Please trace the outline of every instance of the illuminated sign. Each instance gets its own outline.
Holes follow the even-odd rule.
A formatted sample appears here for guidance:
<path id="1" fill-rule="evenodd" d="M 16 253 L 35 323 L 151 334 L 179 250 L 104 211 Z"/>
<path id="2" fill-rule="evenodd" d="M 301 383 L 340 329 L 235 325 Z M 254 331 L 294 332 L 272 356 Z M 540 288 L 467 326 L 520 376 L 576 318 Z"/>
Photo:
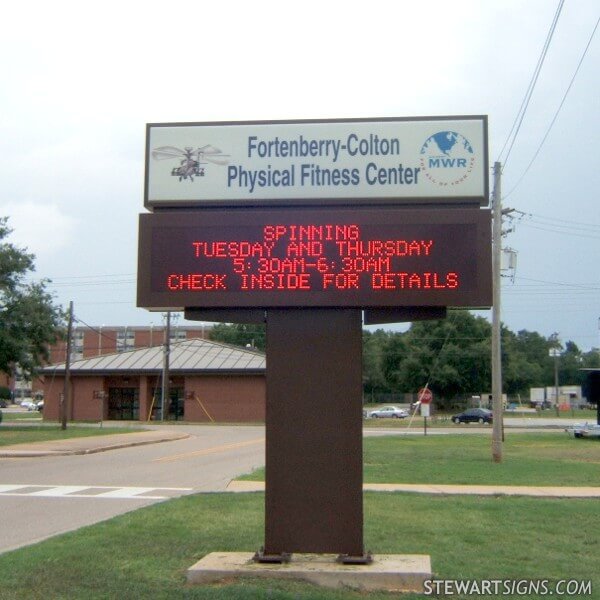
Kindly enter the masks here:
<path id="1" fill-rule="evenodd" d="M 491 253 L 490 210 L 473 208 L 428 209 L 379 208 L 341 209 L 266 209 L 210 210 L 195 212 L 171 211 L 140 215 L 138 283 L 138 306 L 153 309 L 283 307 L 390 307 L 415 306 L 486 307 L 491 306 Z"/>
<path id="2" fill-rule="evenodd" d="M 147 124 L 146 156 L 145 205 L 150 207 L 226 205 L 230 206 L 259 205 L 287 205 L 383 203 L 469 203 L 488 205 L 487 117 L 483 116 L 441 117 L 300 121 L 158 124 Z"/>

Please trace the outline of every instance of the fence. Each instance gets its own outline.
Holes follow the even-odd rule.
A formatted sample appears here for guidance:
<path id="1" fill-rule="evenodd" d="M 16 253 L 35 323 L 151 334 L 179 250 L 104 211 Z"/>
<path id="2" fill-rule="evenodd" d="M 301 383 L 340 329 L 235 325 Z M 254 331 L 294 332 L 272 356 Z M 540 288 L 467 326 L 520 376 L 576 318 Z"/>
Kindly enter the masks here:
<path id="1" fill-rule="evenodd" d="M 480 394 L 465 394 L 449 399 L 437 397 L 434 391 L 433 409 L 440 411 L 459 411 L 468 408 L 481 406 L 485 408 L 489 408 L 487 399 Z M 363 395 L 363 404 L 392 404 L 409 406 L 418 401 L 418 393 L 384 393 L 370 392 Z"/>

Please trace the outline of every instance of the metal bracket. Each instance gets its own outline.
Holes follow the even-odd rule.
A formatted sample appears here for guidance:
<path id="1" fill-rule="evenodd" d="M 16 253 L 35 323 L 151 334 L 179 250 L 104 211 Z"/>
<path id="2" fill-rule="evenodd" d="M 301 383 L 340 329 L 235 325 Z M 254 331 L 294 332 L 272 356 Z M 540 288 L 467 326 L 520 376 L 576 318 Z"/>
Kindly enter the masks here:
<path id="1" fill-rule="evenodd" d="M 362 555 L 356 556 L 345 554 L 341 554 L 336 558 L 336 562 L 346 565 L 368 565 L 373 563 L 373 557 L 370 551 Z"/>
<path id="2" fill-rule="evenodd" d="M 282 552 L 279 554 L 265 554 L 263 546 L 254 554 L 252 561 L 260 563 L 276 564 L 289 563 L 291 560 L 292 553 Z"/>

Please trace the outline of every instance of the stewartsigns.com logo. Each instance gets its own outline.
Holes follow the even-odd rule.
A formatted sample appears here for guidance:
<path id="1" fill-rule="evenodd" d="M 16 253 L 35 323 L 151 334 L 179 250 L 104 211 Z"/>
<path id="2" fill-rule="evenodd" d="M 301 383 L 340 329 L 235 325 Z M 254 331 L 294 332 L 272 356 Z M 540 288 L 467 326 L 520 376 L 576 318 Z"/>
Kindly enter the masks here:
<path id="1" fill-rule="evenodd" d="M 440 186 L 449 186 L 458 185 L 465 181 L 473 170 L 475 162 L 474 150 L 470 142 L 462 135 L 453 131 L 441 131 L 429 137 L 423 145 L 420 151 L 421 172 L 433 183 Z"/>

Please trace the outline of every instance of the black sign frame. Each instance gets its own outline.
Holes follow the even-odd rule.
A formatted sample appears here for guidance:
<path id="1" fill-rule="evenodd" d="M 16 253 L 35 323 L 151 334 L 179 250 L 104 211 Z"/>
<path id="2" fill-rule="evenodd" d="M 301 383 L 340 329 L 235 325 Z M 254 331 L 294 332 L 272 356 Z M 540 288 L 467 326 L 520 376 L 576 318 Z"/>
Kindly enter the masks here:
<path id="1" fill-rule="evenodd" d="M 489 209 L 467 208 L 351 208 L 261 208 L 228 210 L 168 211 L 140 215 L 139 231 L 138 306 L 154 310 L 177 310 L 196 308 L 266 309 L 271 308 L 376 308 L 413 306 L 436 307 L 490 308 L 492 301 L 491 257 L 491 215 Z M 243 258 L 242 241 L 251 249 L 251 244 L 262 244 L 264 257 L 255 255 Z M 282 259 L 287 258 L 294 239 L 297 243 L 290 261 L 282 266 Z M 238 287 L 233 290 L 228 286 L 233 280 Z M 272 245 L 267 257 L 266 242 Z"/>

